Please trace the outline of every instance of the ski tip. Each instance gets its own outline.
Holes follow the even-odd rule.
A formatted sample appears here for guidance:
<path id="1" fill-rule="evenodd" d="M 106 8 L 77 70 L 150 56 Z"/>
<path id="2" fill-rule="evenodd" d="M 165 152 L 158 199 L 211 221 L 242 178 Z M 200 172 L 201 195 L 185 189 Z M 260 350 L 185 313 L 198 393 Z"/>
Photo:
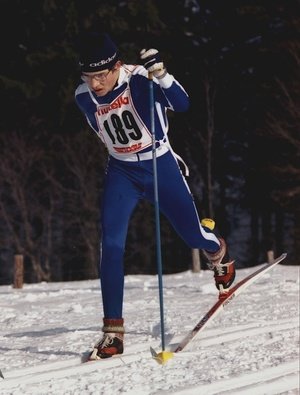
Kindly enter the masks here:
<path id="1" fill-rule="evenodd" d="M 162 365 L 166 364 L 167 361 L 173 358 L 174 354 L 173 352 L 167 351 L 162 351 L 158 353 L 151 347 L 150 348 L 151 354 L 153 359 L 157 362 Z"/>
<path id="2" fill-rule="evenodd" d="M 0 371 L 0 376 L 3 380 L 4 378 L 4 377 L 1 370 Z"/>
<path id="3" fill-rule="evenodd" d="M 81 359 L 81 363 L 84 363 L 89 362 L 92 360 L 90 359 L 91 353 L 89 352 L 84 352 L 86 353 L 82 354 Z"/>

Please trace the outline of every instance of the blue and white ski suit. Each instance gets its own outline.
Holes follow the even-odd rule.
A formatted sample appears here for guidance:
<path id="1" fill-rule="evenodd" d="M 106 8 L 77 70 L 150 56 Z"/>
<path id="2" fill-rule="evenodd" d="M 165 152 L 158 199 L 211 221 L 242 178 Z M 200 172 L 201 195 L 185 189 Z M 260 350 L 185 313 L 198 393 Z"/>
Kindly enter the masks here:
<path id="1" fill-rule="evenodd" d="M 129 221 L 132 213 L 141 198 L 154 204 L 154 194 L 150 102 L 148 73 L 143 66 L 122 65 L 116 86 L 112 91 L 101 97 L 95 95 L 85 82 L 79 85 L 75 93 L 76 102 L 80 109 L 84 113 L 89 124 L 106 146 L 109 154 L 109 159 L 105 176 L 101 213 L 101 226 L 102 230 L 100 276 L 104 314 L 104 318 L 122 318 L 124 283 L 123 258 Z M 155 107 L 154 112 L 155 119 L 156 155 L 159 204 L 160 210 L 168 219 L 176 231 L 189 247 L 208 250 L 215 253 L 219 248 L 220 244 L 216 236 L 201 226 L 190 190 L 178 164 L 178 157 L 171 148 L 168 137 L 168 129 L 167 110 L 182 112 L 189 108 L 189 98 L 184 89 L 172 75 L 168 74 L 160 80 L 154 78 L 153 83 Z"/>

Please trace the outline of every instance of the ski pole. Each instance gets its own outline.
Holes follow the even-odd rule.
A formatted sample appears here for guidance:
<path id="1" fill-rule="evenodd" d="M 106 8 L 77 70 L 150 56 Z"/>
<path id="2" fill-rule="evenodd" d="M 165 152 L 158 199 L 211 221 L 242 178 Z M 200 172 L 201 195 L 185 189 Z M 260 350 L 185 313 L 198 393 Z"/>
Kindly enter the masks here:
<path id="1" fill-rule="evenodd" d="M 151 72 L 148 73 L 149 87 L 150 116 L 151 131 L 152 139 L 152 151 L 153 169 L 154 191 L 155 220 L 156 242 L 157 269 L 158 271 L 159 294 L 160 312 L 161 334 L 162 351 L 166 350 L 165 349 L 165 341 L 164 318 L 163 293 L 162 267 L 161 248 L 160 225 L 159 208 L 158 185 L 157 169 L 156 152 L 155 122 L 154 113 L 154 104 L 153 81 L 153 76 Z"/>

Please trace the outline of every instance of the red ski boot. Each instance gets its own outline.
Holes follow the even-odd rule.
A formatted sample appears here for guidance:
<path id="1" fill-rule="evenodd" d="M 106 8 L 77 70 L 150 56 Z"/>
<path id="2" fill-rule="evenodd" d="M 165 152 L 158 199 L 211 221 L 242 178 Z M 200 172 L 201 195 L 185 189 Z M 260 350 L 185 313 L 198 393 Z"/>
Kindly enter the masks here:
<path id="1" fill-rule="evenodd" d="M 109 319 L 103 318 L 104 325 L 102 329 L 104 333 L 102 338 L 95 345 L 93 350 L 90 355 L 88 359 L 91 360 L 97 360 L 111 357 L 115 355 L 123 353 L 123 344 L 124 332 L 123 319 Z"/>

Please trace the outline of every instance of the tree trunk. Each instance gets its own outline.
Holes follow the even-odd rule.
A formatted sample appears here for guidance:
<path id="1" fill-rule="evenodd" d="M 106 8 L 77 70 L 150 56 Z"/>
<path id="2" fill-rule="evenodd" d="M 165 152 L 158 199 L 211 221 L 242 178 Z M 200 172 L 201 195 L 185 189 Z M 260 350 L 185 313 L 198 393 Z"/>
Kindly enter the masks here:
<path id="1" fill-rule="evenodd" d="M 192 256 L 192 272 L 197 273 L 201 271 L 201 263 L 199 249 L 193 249 L 191 250 Z"/>
<path id="2" fill-rule="evenodd" d="M 24 276 L 24 266 L 23 261 L 24 263 L 23 255 L 18 254 L 14 256 L 14 281 L 13 288 L 17 288 L 18 289 L 23 288 Z"/>

